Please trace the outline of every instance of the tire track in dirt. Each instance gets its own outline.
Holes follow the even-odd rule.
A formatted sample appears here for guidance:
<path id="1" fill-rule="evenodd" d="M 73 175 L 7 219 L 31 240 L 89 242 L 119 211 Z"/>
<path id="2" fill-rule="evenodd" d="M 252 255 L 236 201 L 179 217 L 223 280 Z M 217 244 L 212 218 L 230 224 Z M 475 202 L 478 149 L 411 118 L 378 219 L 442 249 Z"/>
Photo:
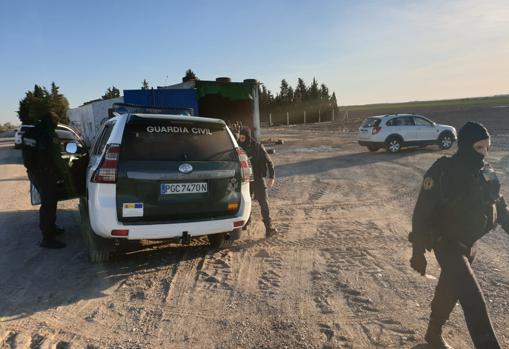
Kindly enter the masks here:
<path id="1" fill-rule="evenodd" d="M 263 271 L 261 275 L 258 280 L 258 286 L 261 291 L 266 295 L 271 296 L 279 292 L 281 284 L 281 274 L 283 267 L 283 261 L 279 253 L 274 253 L 269 257 L 263 258 Z"/>
<path id="2" fill-rule="evenodd" d="M 329 241 L 329 247 L 324 246 L 320 248 L 320 258 L 323 264 L 311 272 L 311 280 L 313 287 L 314 301 L 317 307 L 324 316 L 339 314 L 340 320 L 346 313 L 349 320 L 343 324 L 352 324 L 351 320 L 356 318 L 355 325 L 350 325 L 349 331 L 338 332 L 341 338 L 335 339 L 335 332 L 331 330 L 331 326 L 325 327 L 321 324 L 321 330 L 328 333 L 327 340 L 324 346 L 335 344 L 344 347 L 349 347 L 352 343 L 347 339 L 352 337 L 352 331 L 357 343 L 362 342 L 361 347 L 373 346 L 378 347 L 398 347 L 414 341 L 415 330 L 406 328 L 399 322 L 386 316 L 372 299 L 366 295 L 364 290 L 351 284 L 345 276 L 351 274 L 367 275 L 376 280 L 374 276 L 384 269 L 377 259 L 366 247 L 371 237 L 368 233 L 378 228 L 372 224 L 364 224 L 353 232 L 349 232 L 343 228 L 339 228 L 329 222 L 321 224 L 318 229 L 319 234 Z M 359 337 L 364 337 L 367 342 L 363 342 Z"/>

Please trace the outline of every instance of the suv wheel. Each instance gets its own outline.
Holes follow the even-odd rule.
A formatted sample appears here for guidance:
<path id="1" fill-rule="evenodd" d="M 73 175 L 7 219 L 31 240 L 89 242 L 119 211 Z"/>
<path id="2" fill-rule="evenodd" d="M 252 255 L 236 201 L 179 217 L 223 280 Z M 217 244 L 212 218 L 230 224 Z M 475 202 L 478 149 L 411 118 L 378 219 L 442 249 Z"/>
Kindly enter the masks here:
<path id="1" fill-rule="evenodd" d="M 80 202 L 79 206 L 80 212 L 80 228 L 82 236 L 88 251 L 89 258 L 92 263 L 102 263 L 110 261 L 113 254 L 115 250 L 113 244 L 113 242 L 108 239 L 101 238 L 94 233 L 90 225 L 90 223 L 86 201 L 86 200 L 80 197 Z"/>
<path id="2" fill-rule="evenodd" d="M 207 236 L 211 247 L 219 249 L 231 247 L 234 241 L 240 239 L 241 229 L 236 229 L 228 233 L 224 233 L 212 234 Z"/>
<path id="3" fill-rule="evenodd" d="M 375 152 L 379 150 L 380 148 L 376 146 L 367 146 L 367 149 L 371 152 Z"/>
<path id="4" fill-rule="evenodd" d="M 454 142 L 454 140 L 453 136 L 449 133 L 444 133 L 440 135 L 439 140 L 439 147 L 443 150 L 445 150 L 451 148 Z"/>
<path id="5" fill-rule="evenodd" d="M 398 153 L 401 149 L 402 143 L 400 139 L 396 137 L 391 137 L 391 138 L 387 140 L 386 145 L 387 150 L 392 153 Z"/>

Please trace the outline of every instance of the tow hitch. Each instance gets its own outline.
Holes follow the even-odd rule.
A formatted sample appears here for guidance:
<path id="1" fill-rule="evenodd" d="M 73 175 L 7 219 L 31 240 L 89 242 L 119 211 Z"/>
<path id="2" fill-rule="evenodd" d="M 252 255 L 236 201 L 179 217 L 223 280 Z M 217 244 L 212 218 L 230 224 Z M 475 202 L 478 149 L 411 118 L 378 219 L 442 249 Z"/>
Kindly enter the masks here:
<path id="1" fill-rule="evenodd" d="M 191 237 L 187 231 L 184 231 L 180 240 L 181 244 L 186 245 L 190 244 L 191 240 Z"/>

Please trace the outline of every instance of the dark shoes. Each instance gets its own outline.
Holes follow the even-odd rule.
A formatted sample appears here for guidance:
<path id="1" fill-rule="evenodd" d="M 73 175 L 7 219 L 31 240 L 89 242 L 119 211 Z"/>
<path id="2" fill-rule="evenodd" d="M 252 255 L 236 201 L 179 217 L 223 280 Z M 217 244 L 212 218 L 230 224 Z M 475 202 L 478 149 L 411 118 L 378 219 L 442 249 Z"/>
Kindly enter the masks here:
<path id="1" fill-rule="evenodd" d="M 66 247 L 66 244 L 55 239 L 43 238 L 39 245 L 43 248 L 54 249 L 61 249 Z"/>
<path id="2" fill-rule="evenodd" d="M 64 228 L 58 227 L 60 226 L 55 226 L 53 230 L 56 235 L 59 236 L 64 234 L 65 232 Z"/>
<path id="3" fill-rule="evenodd" d="M 431 319 L 425 336 L 426 341 L 430 346 L 431 348 L 436 349 L 453 349 L 444 339 L 442 336 L 442 325 L 436 323 Z"/>

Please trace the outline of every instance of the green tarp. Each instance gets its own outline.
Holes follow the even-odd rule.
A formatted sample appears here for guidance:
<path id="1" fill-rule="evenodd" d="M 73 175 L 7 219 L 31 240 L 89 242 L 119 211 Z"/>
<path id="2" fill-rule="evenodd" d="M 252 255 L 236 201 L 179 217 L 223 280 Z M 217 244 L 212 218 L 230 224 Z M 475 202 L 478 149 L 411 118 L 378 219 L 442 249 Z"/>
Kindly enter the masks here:
<path id="1" fill-rule="evenodd" d="M 197 97 L 199 99 L 210 94 L 219 94 L 233 101 L 246 100 L 253 100 L 252 92 L 254 86 L 252 85 L 237 83 L 222 83 L 214 82 L 196 81 Z"/>

